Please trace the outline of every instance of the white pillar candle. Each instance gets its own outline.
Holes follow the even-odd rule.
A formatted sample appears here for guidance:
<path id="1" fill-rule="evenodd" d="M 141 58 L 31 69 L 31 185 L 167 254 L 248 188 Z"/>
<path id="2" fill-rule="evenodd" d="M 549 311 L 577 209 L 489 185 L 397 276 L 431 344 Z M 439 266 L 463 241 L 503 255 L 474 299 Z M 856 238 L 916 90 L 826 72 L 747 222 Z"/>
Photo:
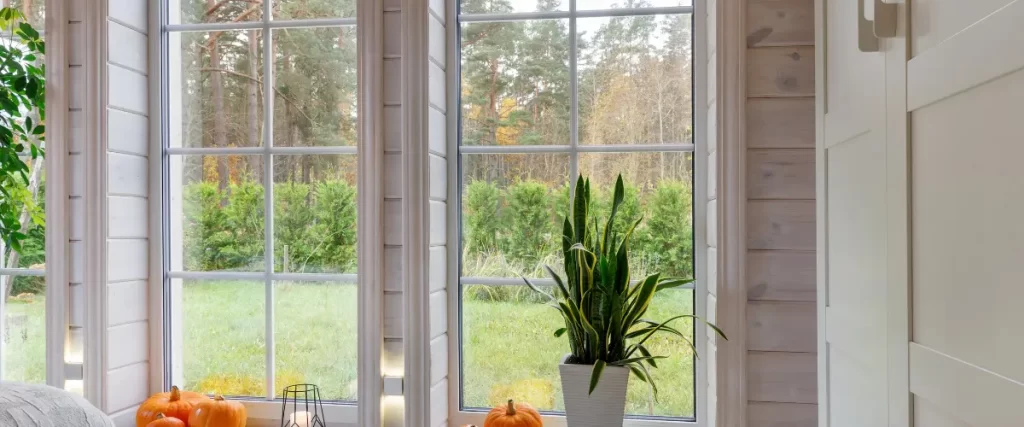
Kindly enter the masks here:
<path id="1" fill-rule="evenodd" d="M 291 423 L 290 425 L 301 427 L 310 427 L 312 424 L 312 419 L 314 415 L 312 413 L 305 411 L 297 411 L 292 414 L 290 418 Z"/>

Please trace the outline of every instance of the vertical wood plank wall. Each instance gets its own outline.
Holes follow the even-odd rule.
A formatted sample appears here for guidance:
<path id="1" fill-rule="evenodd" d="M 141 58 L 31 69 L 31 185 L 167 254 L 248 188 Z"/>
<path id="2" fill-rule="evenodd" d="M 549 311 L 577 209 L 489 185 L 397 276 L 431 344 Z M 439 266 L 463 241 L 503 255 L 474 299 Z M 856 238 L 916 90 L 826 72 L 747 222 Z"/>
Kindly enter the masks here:
<path id="1" fill-rule="evenodd" d="M 747 50 L 746 59 L 747 96 L 746 117 L 747 265 L 747 369 L 748 423 L 749 427 L 813 426 L 817 424 L 815 279 L 814 98 L 814 0 L 747 0 L 746 23 Z"/>
<path id="2" fill-rule="evenodd" d="M 66 87 L 70 88 L 67 138 L 68 158 L 67 176 L 69 193 L 68 208 L 69 227 L 68 240 L 68 252 L 69 259 L 66 264 L 68 268 L 69 289 L 68 296 L 69 330 L 67 354 L 71 362 L 82 362 L 84 355 L 84 329 L 86 325 L 85 308 L 86 303 L 84 281 L 84 243 L 86 232 L 85 220 L 86 210 L 84 198 L 85 160 L 83 156 L 86 144 L 86 121 L 83 102 L 86 83 L 84 74 L 86 29 L 84 21 L 86 15 L 84 1 L 68 0 L 65 4 L 69 5 L 68 46 L 67 50 L 69 67 Z"/>

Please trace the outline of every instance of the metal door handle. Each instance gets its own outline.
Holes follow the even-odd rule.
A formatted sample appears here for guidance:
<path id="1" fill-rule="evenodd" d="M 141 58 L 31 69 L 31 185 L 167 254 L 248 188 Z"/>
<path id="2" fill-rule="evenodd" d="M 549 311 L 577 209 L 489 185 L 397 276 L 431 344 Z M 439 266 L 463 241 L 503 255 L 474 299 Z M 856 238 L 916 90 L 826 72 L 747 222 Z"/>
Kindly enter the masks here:
<path id="1" fill-rule="evenodd" d="M 879 52 L 879 42 L 878 38 L 875 34 L 875 25 L 872 20 L 868 20 L 865 16 L 865 0 L 857 0 L 858 36 L 858 47 L 861 52 Z M 878 9 L 876 4 L 875 12 L 877 15 Z M 878 0 L 871 0 L 877 2 Z"/>
<path id="2" fill-rule="evenodd" d="M 893 3 L 887 3 L 881 0 L 874 0 L 874 18 L 873 33 L 878 38 L 895 37 L 897 28 L 897 5 Z"/>

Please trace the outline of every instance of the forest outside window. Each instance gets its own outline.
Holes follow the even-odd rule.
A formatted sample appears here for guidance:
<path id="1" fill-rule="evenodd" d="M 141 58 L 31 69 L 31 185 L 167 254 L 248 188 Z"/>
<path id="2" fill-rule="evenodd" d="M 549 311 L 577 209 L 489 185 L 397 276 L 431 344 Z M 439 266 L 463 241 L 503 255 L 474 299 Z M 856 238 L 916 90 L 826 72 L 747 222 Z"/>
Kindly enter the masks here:
<path id="1" fill-rule="evenodd" d="M 239 397 L 277 398 L 285 386 L 298 383 L 319 384 L 324 401 L 355 401 L 357 393 L 356 186 L 357 105 L 356 0 L 275 0 L 253 1 L 167 0 L 163 9 L 163 75 L 164 291 L 167 332 L 165 339 L 166 381 L 195 391 Z"/>
<path id="2" fill-rule="evenodd" d="M 4 224 L 7 231 L 15 230 L 22 236 L 15 245 L 0 240 L 0 288 L 3 298 L 0 302 L 0 320 L 2 324 L 0 340 L 0 381 L 7 381 L 43 384 L 47 382 L 47 302 L 45 225 L 46 173 L 43 155 L 33 156 L 27 147 L 31 144 L 46 150 L 42 138 L 33 135 L 28 142 L 15 136 L 15 141 L 26 146 L 18 156 L 26 168 L 23 174 L 5 171 L 0 198 L 11 210 L 4 212 L 4 221 L 13 220 L 18 225 Z M 20 37 L 8 30 L 0 34 L 0 42 L 5 48 L 22 50 L 24 56 L 5 58 L 5 62 L 14 61 L 20 67 L 32 66 L 42 69 L 45 59 L 42 55 L 27 46 Z M 0 7 L 10 7 L 21 12 L 26 20 L 40 35 L 44 34 L 45 12 L 42 2 L 16 1 L 4 1 Z M 22 103 L 23 117 L 14 120 L 21 127 L 44 124 L 40 114 Z M 10 72 L 11 65 L 4 65 L 5 73 Z M 15 87 L 14 92 L 26 94 Z"/>
<path id="3" fill-rule="evenodd" d="M 631 247 L 633 278 L 656 272 L 675 277 L 694 277 L 693 39 L 691 0 L 457 0 L 461 71 L 459 93 L 460 252 L 461 410 L 472 411 L 499 405 L 509 397 L 530 402 L 543 411 L 560 412 L 563 408 L 557 364 L 568 350 L 565 340 L 551 335 L 563 321 L 519 276 L 536 278 L 535 283 L 553 284 L 545 270 L 546 265 L 560 272 L 561 222 L 569 207 L 570 188 L 577 174 L 590 178 L 595 191 L 593 208 L 607 216 L 615 177 L 621 173 L 626 182 L 625 202 L 618 214 L 620 232 L 642 217 Z M 627 412 L 631 417 L 691 420 L 696 418 L 696 358 L 687 343 L 667 335 L 653 344 L 652 352 L 671 356 L 652 373 L 661 389 L 657 401 L 646 383 L 630 379 Z M 651 319 L 663 319 L 674 313 L 694 313 L 695 293 L 692 286 L 659 293 L 650 310 Z M 675 325 L 690 336 L 695 332 L 691 323 Z"/>

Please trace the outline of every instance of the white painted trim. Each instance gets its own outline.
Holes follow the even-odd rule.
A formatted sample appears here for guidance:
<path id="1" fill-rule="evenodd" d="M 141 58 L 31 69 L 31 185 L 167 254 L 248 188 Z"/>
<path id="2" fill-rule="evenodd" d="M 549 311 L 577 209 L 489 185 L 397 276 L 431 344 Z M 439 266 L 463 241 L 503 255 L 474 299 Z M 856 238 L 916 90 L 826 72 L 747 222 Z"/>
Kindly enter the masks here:
<path id="1" fill-rule="evenodd" d="M 165 152 L 170 155 L 261 155 L 269 151 L 272 154 L 314 155 L 327 154 L 357 154 L 357 146 L 324 146 L 302 147 L 268 147 L 261 146 L 259 147 L 171 147 L 166 149 Z"/>
<path id="2" fill-rule="evenodd" d="M 827 114 L 827 39 L 826 0 L 815 0 L 815 92 L 817 96 L 815 104 L 815 159 L 816 177 L 815 194 L 820 203 L 816 203 L 816 311 L 817 333 L 817 353 L 818 425 L 822 427 L 829 427 L 829 405 L 828 384 L 829 348 L 827 334 L 829 322 L 828 317 L 828 225 L 827 192 L 828 172 L 827 163 L 828 145 L 824 131 Z"/>
<path id="3" fill-rule="evenodd" d="M 448 368 L 447 372 L 448 396 L 448 426 L 460 426 L 468 423 L 457 423 L 456 418 L 461 410 L 461 321 L 460 317 L 461 291 L 461 237 L 460 202 L 462 187 L 460 168 L 462 159 L 459 153 L 460 119 L 461 71 L 459 29 L 459 23 L 457 19 L 458 0 L 445 0 L 446 17 L 445 22 L 447 116 L 446 142 L 447 176 L 447 264 L 446 286 L 448 293 L 448 339 Z"/>
<path id="4" fill-rule="evenodd" d="M 69 185 L 67 173 L 68 158 L 69 118 L 68 79 L 68 28 L 69 24 L 67 2 L 60 0 L 46 0 L 46 6 L 45 26 L 47 53 L 45 57 L 46 73 L 46 155 L 44 161 L 46 175 L 50 178 L 46 182 L 45 200 L 46 206 L 45 214 L 47 226 L 45 230 L 46 288 L 45 326 L 46 340 L 46 384 L 63 389 L 69 337 L 68 308 L 69 280 L 69 243 L 68 239 L 70 220 L 67 214 L 69 202 Z"/>
<path id="5" fill-rule="evenodd" d="M 529 153 L 623 153 L 646 152 L 695 152 L 694 143 L 643 144 L 638 144 L 622 143 L 624 144 L 606 145 L 512 145 L 488 146 L 466 146 L 460 147 L 460 154 L 506 154 Z"/>
<path id="6" fill-rule="evenodd" d="M 357 420 L 359 426 L 382 426 L 382 404 L 383 300 L 384 243 L 383 220 L 383 130 L 382 125 L 383 83 L 383 0 L 369 0 L 360 2 L 357 7 L 358 85 L 359 96 L 358 103 L 358 198 L 357 207 L 359 220 L 357 245 L 358 283 L 358 395 Z"/>
<path id="7" fill-rule="evenodd" d="M 107 44 L 106 32 L 108 3 L 104 1 L 93 1 L 86 9 L 85 25 L 86 31 L 86 62 L 83 67 L 86 80 L 86 96 L 84 109 L 86 116 L 86 166 L 84 199 L 91 202 L 86 204 L 85 263 L 85 288 L 86 312 L 84 352 L 84 395 L 91 403 L 101 409 L 105 408 L 105 383 L 106 365 L 104 348 L 107 333 L 105 322 L 106 307 L 107 247 L 106 243 L 107 225 L 106 205 L 107 177 L 107 157 L 106 122 L 107 84 L 106 80 Z"/>
<path id="8" fill-rule="evenodd" d="M 169 271 L 166 276 L 176 279 L 205 280 L 255 280 L 262 281 L 268 278 L 272 281 L 303 281 L 326 282 L 335 282 L 357 284 L 358 280 L 357 274 L 302 273 L 276 273 L 254 272 L 214 271 L 209 272 L 193 271 Z"/>
<path id="9" fill-rule="evenodd" d="M 39 277 L 44 277 L 48 275 L 48 271 L 44 270 L 25 268 L 0 268 L 0 275 L 20 276 Z"/>
<path id="10" fill-rule="evenodd" d="M 670 419 L 642 418 L 632 418 L 627 416 L 623 423 L 623 427 L 704 427 L 699 422 L 674 420 Z M 482 426 L 487 413 L 482 411 L 462 411 L 454 414 L 449 418 L 448 426 L 461 426 L 469 424 L 478 426 Z M 542 419 L 544 427 L 577 427 L 567 425 L 565 417 L 560 415 L 542 414 Z"/>
<path id="11" fill-rule="evenodd" d="M 491 277 L 485 277 L 463 276 L 457 280 L 462 285 L 477 285 L 500 286 L 527 286 L 522 279 L 513 278 Z M 549 278 L 529 278 L 530 282 L 536 285 L 551 286 L 555 285 L 554 280 Z M 695 282 L 680 286 L 676 289 L 697 289 L 696 280 Z M 639 284 L 641 280 L 635 279 L 630 281 L 631 285 Z"/>
<path id="12" fill-rule="evenodd" d="M 746 77 L 745 71 L 746 53 L 745 27 L 746 9 L 745 2 L 720 0 L 717 4 L 719 40 L 717 44 L 718 73 L 717 81 L 731 83 L 718 85 L 719 127 L 721 145 L 718 152 L 721 179 L 717 198 L 719 230 L 718 254 L 719 258 L 719 287 L 717 297 L 717 324 L 729 337 L 728 341 L 719 341 L 717 367 L 718 406 L 717 423 L 724 426 L 746 426 L 747 385 L 746 310 L 747 297 L 745 272 L 746 252 L 746 153 L 745 133 Z"/>
<path id="13" fill-rule="evenodd" d="M 699 142 L 695 148 L 693 163 L 692 222 L 694 241 L 694 281 L 693 304 L 695 315 L 702 319 L 707 319 L 708 285 L 707 259 L 708 252 L 708 210 L 703 207 L 708 200 L 708 131 L 706 122 L 708 100 L 707 33 L 707 13 L 706 0 L 693 0 L 692 24 L 693 28 L 691 47 L 693 46 L 691 58 L 692 63 L 693 101 L 692 115 L 694 134 L 694 139 Z M 697 354 L 694 361 L 696 372 L 694 395 L 696 399 L 694 410 L 694 417 L 698 425 L 708 426 L 709 399 L 708 392 L 708 338 L 709 328 L 695 323 L 693 339 Z"/>
<path id="14" fill-rule="evenodd" d="M 428 426 L 430 418 L 430 358 L 429 259 L 429 182 L 427 178 L 429 167 L 428 117 L 429 53 L 429 14 L 427 1 L 418 0 L 402 0 L 401 18 L 402 22 L 402 139 L 403 187 L 405 192 L 402 202 L 403 221 L 402 262 L 404 270 L 403 305 L 405 376 L 404 423 L 408 426 Z"/>
<path id="15" fill-rule="evenodd" d="M 881 40 L 885 51 L 886 141 L 886 200 L 887 308 L 886 335 L 888 363 L 888 427 L 910 427 L 912 422 L 913 402 L 910 392 L 910 350 L 908 346 L 912 336 L 910 325 L 913 308 L 911 297 L 911 253 L 910 242 L 912 217 L 910 192 L 911 182 L 909 116 L 907 107 L 909 101 L 908 82 L 913 80 L 908 72 L 910 16 L 907 5 L 893 6 L 897 10 L 896 37 Z M 1017 3 L 1018 16 L 1024 15 L 1024 5 Z M 1003 24 L 1007 28 L 1013 28 L 1017 26 Z"/>

